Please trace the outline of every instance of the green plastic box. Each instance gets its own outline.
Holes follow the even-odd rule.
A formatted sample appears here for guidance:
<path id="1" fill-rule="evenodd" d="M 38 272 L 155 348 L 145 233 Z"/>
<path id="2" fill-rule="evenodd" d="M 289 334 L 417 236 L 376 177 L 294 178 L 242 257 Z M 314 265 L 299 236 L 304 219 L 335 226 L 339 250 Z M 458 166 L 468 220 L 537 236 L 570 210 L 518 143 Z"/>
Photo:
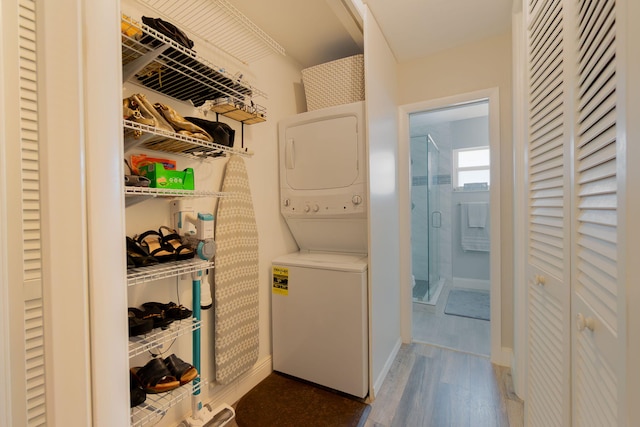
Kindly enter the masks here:
<path id="1" fill-rule="evenodd" d="M 150 187 L 155 188 L 160 188 L 186 190 L 194 190 L 194 172 L 192 168 L 187 168 L 183 171 L 171 170 L 166 170 L 162 163 L 153 163 L 139 167 L 140 175 L 147 177 L 150 181 Z"/>

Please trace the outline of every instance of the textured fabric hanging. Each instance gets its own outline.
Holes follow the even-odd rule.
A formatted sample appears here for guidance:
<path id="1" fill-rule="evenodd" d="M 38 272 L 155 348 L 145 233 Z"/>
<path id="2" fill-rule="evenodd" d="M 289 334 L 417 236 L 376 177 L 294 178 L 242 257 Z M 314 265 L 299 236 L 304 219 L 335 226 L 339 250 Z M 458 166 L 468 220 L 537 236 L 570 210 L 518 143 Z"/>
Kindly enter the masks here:
<path id="1" fill-rule="evenodd" d="M 216 245 L 214 284 L 215 329 L 215 361 L 216 381 L 222 384 L 227 384 L 249 369 L 257 362 L 259 346 L 258 263 L 258 235 L 248 178 L 244 162 L 241 156 L 232 155 L 227 164 L 221 191 L 232 195 L 221 198 L 218 205 L 215 231 Z"/>

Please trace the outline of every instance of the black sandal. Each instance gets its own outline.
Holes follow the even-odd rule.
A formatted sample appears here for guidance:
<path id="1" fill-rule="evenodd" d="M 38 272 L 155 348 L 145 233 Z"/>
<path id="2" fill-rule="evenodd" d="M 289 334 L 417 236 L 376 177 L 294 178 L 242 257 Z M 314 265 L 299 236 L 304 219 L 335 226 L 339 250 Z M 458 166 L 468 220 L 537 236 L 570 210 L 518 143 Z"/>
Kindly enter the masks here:
<path id="1" fill-rule="evenodd" d="M 127 254 L 127 269 L 131 268 L 135 268 L 136 266 L 134 261 L 132 257 L 128 252 Z"/>
<path id="2" fill-rule="evenodd" d="M 156 230 L 149 230 L 134 238 L 143 248 L 147 250 L 150 255 L 154 257 L 160 262 L 168 262 L 176 260 L 176 254 L 171 245 L 168 245 L 163 242 L 162 237 Z"/>
<path id="3" fill-rule="evenodd" d="M 172 247 L 176 255 L 176 260 L 185 260 L 193 258 L 195 254 L 195 252 L 190 246 L 183 244 L 180 235 L 174 230 L 166 226 L 160 226 L 159 233 L 162 239 L 162 242 L 166 245 Z"/>
<path id="4" fill-rule="evenodd" d="M 146 318 L 141 316 L 138 316 L 136 312 L 141 312 L 136 309 L 129 308 L 128 311 L 129 337 L 141 335 L 145 334 L 151 331 L 154 327 L 154 323 L 153 318 L 149 317 Z"/>
<path id="5" fill-rule="evenodd" d="M 181 385 L 188 384 L 186 383 L 190 382 L 198 376 L 198 372 L 194 366 L 178 358 L 175 354 L 172 354 L 163 360 L 168 369 L 179 381 Z"/>
<path id="6" fill-rule="evenodd" d="M 171 318 L 175 320 L 180 320 L 188 318 L 192 316 L 192 311 L 182 305 L 178 305 L 172 302 L 165 304 L 157 302 L 148 302 L 142 304 L 143 307 L 151 309 L 154 307 L 164 312 L 165 316 Z"/>
<path id="7" fill-rule="evenodd" d="M 150 255 L 144 248 L 140 246 L 138 242 L 127 236 L 126 238 L 127 246 L 127 256 L 128 268 L 140 267 L 144 267 L 158 264 L 159 261 L 154 257 Z M 129 262 L 130 260 L 133 264 L 133 265 Z"/>
<path id="8" fill-rule="evenodd" d="M 133 316 L 139 319 L 151 319 L 153 322 L 153 328 L 167 329 L 171 323 L 173 323 L 174 319 L 167 317 L 163 311 L 157 307 L 149 307 L 144 311 L 137 308 L 129 307 L 128 309 L 129 313 L 135 315 Z"/>
<path id="9" fill-rule="evenodd" d="M 145 392 L 150 393 L 161 393 L 173 390 L 180 386 L 180 382 L 171 373 L 161 359 L 153 358 L 143 367 L 135 367 L 131 369 L 131 372 L 136 378 L 142 386 Z"/>
<path id="10" fill-rule="evenodd" d="M 136 376 L 130 372 L 130 409 L 141 404 L 146 400 L 146 393 L 142 387 Z"/>

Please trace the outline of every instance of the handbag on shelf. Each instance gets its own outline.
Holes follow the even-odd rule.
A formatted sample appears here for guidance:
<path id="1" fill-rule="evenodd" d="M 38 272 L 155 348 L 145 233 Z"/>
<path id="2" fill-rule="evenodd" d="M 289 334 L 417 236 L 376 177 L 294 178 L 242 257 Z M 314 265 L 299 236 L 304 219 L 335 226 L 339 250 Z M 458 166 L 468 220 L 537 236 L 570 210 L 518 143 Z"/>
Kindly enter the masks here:
<path id="1" fill-rule="evenodd" d="M 188 38 L 184 32 L 171 23 L 160 18 L 154 18 L 143 16 L 142 20 L 144 24 L 178 43 L 188 49 L 190 49 L 194 46 L 194 42 Z M 162 44 L 162 42 L 149 35 L 142 37 L 141 42 L 154 46 L 158 46 Z"/>
<path id="2" fill-rule="evenodd" d="M 164 119 L 162 115 L 157 112 L 153 105 L 149 102 L 144 94 L 135 94 L 127 98 L 123 99 L 123 118 L 134 122 L 153 127 L 157 129 L 169 132 L 174 132 L 173 127 Z M 139 138 L 142 133 L 138 130 L 134 131 L 134 138 Z"/>
<path id="3" fill-rule="evenodd" d="M 213 141 L 214 143 L 229 147 L 233 147 L 234 143 L 235 131 L 231 126 L 223 122 L 211 121 L 205 119 L 194 117 L 185 117 L 185 119 L 203 128 L 209 135 L 213 137 Z"/>
<path id="4" fill-rule="evenodd" d="M 213 142 L 213 138 L 201 127 L 187 120 L 171 107 L 165 104 L 159 103 L 155 103 L 154 106 L 156 111 L 161 114 L 177 133 L 193 138 L 204 140 L 208 142 Z"/>

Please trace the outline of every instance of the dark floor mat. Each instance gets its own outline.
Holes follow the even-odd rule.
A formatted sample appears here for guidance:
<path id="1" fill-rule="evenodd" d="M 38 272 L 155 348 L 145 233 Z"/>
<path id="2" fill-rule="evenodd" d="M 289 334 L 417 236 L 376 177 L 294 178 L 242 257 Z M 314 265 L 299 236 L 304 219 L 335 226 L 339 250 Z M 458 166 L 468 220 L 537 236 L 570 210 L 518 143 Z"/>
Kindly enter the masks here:
<path id="1" fill-rule="evenodd" d="M 370 410 L 370 406 L 353 398 L 347 397 L 340 393 L 329 390 L 274 372 L 240 399 L 236 406 L 236 421 L 239 427 L 344 427 L 360 427 L 364 425 Z"/>

